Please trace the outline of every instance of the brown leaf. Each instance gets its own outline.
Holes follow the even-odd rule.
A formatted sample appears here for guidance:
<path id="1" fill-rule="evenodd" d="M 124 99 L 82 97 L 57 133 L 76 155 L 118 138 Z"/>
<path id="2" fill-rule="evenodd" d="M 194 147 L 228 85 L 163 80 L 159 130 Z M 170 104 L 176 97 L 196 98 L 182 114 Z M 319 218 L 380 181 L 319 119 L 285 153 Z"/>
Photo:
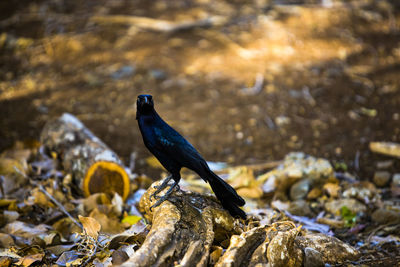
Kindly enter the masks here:
<path id="1" fill-rule="evenodd" d="M 110 216 L 110 214 L 105 214 L 98 210 L 99 209 L 95 209 L 90 213 L 90 217 L 95 218 L 101 226 L 102 231 L 108 233 L 119 233 L 123 231 L 124 229 L 123 224 L 121 224 L 118 218 L 114 216 Z"/>
<path id="2" fill-rule="evenodd" d="M 98 234 L 99 230 L 100 232 L 101 227 L 100 223 L 95 219 L 90 217 L 84 217 L 80 215 L 79 214 L 79 219 L 81 222 L 86 233 L 87 234 L 97 240 Z"/>
<path id="3" fill-rule="evenodd" d="M 14 221 L 14 222 L 7 224 L 3 229 L 4 232 L 17 236 L 25 238 L 28 238 L 41 235 L 47 234 L 47 233 L 50 228 L 48 225 L 42 224 L 34 226 L 31 225 L 20 221 Z"/>
<path id="4" fill-rule="evenodd" d="M 15 264 L 19 266 L 29 266 L 34 263 L 38 261 L 41 261 L 44 256 L 44 253 L 37 253 L 39 254 L 29 255 L 22 258 L 16 263 Z"/>

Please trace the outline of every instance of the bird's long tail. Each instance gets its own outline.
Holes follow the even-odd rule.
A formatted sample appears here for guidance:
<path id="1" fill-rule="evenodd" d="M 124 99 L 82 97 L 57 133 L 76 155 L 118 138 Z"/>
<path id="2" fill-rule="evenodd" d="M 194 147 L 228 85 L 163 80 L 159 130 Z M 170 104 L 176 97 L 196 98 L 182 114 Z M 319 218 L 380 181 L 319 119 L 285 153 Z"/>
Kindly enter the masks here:
<path id="1" fill-rule="evenodd" d="M 244 199 L 238 195 L 234 188 L 233 188 L 227 183 L 212 171 L 208 169 L 204 178 L 210 183 L 210 185 L 216 196 L 221 203 L 224 208 L 229 211 L 230 214 L 234 217 L 238 216 L 246 220 L 246 213 L 241 209 L 237 206 L 241 206 L 245 205 Z"/>

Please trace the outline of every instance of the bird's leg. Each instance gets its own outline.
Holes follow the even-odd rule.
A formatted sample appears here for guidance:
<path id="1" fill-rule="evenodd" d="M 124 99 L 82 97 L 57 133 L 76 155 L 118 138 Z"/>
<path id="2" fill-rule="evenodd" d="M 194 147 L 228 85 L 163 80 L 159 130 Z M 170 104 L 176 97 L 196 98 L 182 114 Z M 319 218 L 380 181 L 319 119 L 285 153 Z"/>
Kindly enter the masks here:
<path id="1" fill-rule="evenodd" d="M 179 181 L 175 181 L 173 185 L 171 185 L 167 192 L 161 197 L 159 198 L 155 204 L 150 207 L 150 209 L 154 208 L 158 206 L 168 198 L 171 194 L 173 190 L 177 187 L 179 188 L 179 184 L 178 186 Z"/>
<path id="2" fill-rule="evenodd" d="M 168 183 L 172 178 L 172 175 L 170 175 L 166 178 L 165 178 L 162 184 L 158 186 L 154 186 L 155 189 L 158 189 L 152 194 L 151 194 L 149 199 L 151 200 L 152 197 L 157 198 L 157 195 L 163 190 L 167 187 Z"/>

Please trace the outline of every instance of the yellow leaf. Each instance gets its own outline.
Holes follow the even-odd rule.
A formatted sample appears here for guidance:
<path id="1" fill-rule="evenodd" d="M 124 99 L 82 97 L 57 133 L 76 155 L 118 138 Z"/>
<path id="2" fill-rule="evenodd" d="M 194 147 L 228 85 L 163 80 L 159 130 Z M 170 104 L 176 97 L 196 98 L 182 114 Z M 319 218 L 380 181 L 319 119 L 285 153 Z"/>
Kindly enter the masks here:
<path id="1" fill-rule="evenodd" d="M 134 215 L 130 215 L 132 216 L 127 216 L 122 219 L 122 223 L 130 223 L 128 224 L 133 225 L 140 221 L 142 218 L 142 217 Z"/>
<path id="2" fill-rule="evenodd" d="M 97 240 L 98 234 L 101 228 L 101 226 L 99 222 L 93 218 L 89 217 L 84 217 L 80 215 L 79 216 L 79 220 L 80 220 L 87 235 L 91 236 L 92 237 L 96 240 Z"/>

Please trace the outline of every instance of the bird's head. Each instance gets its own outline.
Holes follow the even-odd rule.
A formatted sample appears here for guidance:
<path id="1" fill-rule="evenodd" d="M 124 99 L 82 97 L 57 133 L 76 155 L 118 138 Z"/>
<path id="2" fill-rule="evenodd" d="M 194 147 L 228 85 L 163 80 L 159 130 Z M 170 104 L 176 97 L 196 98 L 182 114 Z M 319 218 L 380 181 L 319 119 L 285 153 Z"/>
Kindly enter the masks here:
<path id="1" fill-rule="evenodd" d="M 152 96 L 147 94 L 148 95 L 139 95 L 137 99 L 137 117 L 139 113 L 140 114 L 144 114 L 142 115 L 148 114 L 153 111 L 154 107 L 153 99 Z"/>

